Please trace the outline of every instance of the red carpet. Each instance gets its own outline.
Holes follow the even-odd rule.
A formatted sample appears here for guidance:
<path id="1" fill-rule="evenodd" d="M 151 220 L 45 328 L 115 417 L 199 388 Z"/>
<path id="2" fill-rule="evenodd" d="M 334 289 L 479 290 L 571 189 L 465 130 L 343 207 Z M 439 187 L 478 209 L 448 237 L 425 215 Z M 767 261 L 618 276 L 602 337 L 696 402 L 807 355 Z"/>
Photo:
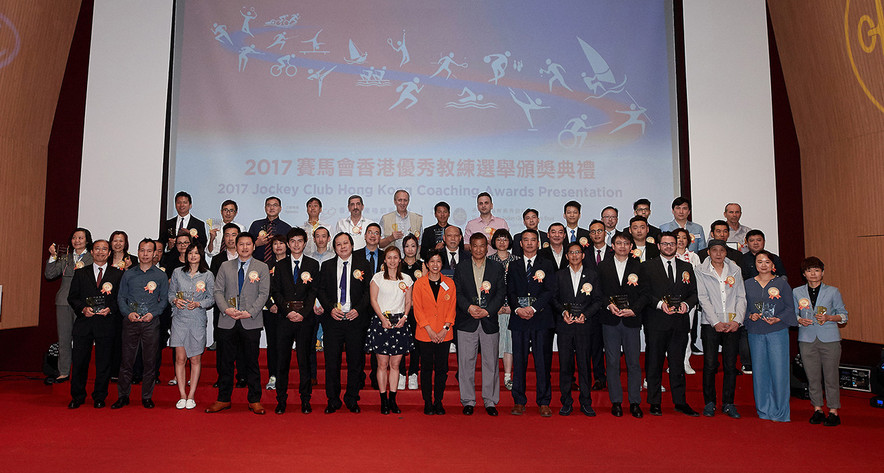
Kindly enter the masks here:
<path id="1" fill-rule="evenodd" d="M 720 414 L 713 418 L 690 418 L 674 412 L 668 393 L 664 393 L 663 417 L 645 415 L 642 419 L 612 417 L 606 391 L 593 393 L 593 404 L 599 416 L 591 419 L 576 412 L 567 418 L 558 416 L 558 373 L 553 373 L 553 418 L 540 418 L 531 391 L 527 415 L 519 417 L 509 415 L 513 402 L 509 391 L 501 388 L 500 416 L 492 419 L 480 407 L 472 417 L 462 416 L 456 382 L 450 377 L 445 399 L 447 416 L 423 416 L 420 391 L 402 391 L 398 398 L 403 414 L 381 416 L 377 391 L 363 390 L 360 415 L 343 410 L 331 415 L 324 415 L 325 399 L 323 385 L 314 388 L 312 415 L 300 414 L 296 389 L 290 389 L 289 411 L 283 416 L 274 415 L 275 394 L 265 391 L 262 400 L 269 414 L 258 417 L 247 410 L 244 389 L 235 389 L 233 409 L 212 416 L 201 412 L 218 394 L 210 385 L 215 380 L 214 353 L 207 352 L 195 410 L 176 411 L 177 387 L 157 386 L 153 398 L 158 407 L 149 411 L 140 406 L 140 386 L 133 386 L 133 404 L 121 410 L 93 409 L 90 398 L 79 410 L 68 410 L 70 383 L 45 387 L 37 373 L 0 373 L 0 454 L 4 471 L 97 471 L 303 471 L 306 467 L 318 471 L 465 471 L 544 471 L 566 469 L 581 471 L 763 471 L 878 471 L 883 463 L 884 411 L 868 407 L 869 394 L 842 391 L 842 426 L 833 428 L 809 424 L 810 403 L 792 398 L 792 423 L 779 424 L 758 419 L 754 413 L 750 375 L 738 377 L 737 405 L 744 419 L 734 420 Z M 697 410 L 702 410 L 701 374 L 688 376 L 688 402 Z M 161 375 L 164 382 L 172 375 L 168 351 Z M 108 406 L 116 399 L 116 386 L 111 384 Z M 702 357 L 693 357 L 695 369 Z M 262 354 L 262 378 L 266 383 Z"/>

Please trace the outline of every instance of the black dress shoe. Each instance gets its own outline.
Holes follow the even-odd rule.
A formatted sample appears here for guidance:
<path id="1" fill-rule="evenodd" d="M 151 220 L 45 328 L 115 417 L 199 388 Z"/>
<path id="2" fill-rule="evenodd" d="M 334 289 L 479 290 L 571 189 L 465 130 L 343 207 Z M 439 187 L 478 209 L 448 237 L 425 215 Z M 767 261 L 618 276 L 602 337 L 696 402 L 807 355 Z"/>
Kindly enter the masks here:
<path id="1" fill-rule="evenodd" d="M 611 412 L 613 416 L 618 417 L 622 417 L 623 415 L 622 405 L 620 403 L 616 403 L 612 405 Z"/>
<path id="2" fill-rule="evenodd" d="M 464 415 L 471 416 L 469 415 L 473 415 L 474 411 L 474 406 L 470 405 L 466 405 L 468 406 L 464 406 L 462 411 Z"/>
<path id="3" fill-rule="evenodd" d="M 246 388 L 248 385 L 246 381 L 244 380 L 239 380 L 235 383 L 235 387 L 238 388 Z"/>
<path id="4" fill-rule="evenodd" d="M 124 396 L 119 398 L 117 398 L 119 399 L 113 403 L 115 404 L 112 404 L 111 409 L 119 409 L 125 406 L 129 405 L 130 402 L 129 397 Z"/>
<path id="5" fill-rule="evenodd" d="M 434 415 L 435 413 L 435 409 L 432 403 L 428 402 L 425 402 L 424 411 L 423 411 L 425 415 Z"/>
<path id="6" fill-rule="evenodd" d="M 434 411 L 435 415 L 445 415 L 446 412 L 441 402 L 436 402 L 434 405 Z"/>
<path id="7" fill-rule="evenodd" d="M 824 426 L 837 426 L 841 424 L 840 418 L 839 415 L 830 412 L 823 423 Z"/>
<path id="8" fill-rule="evenodd" d="M 660 404 L 651 404 L 649 410 L 650 414 L 656 416 L 662 416 L 662 410 Z"/>
<path id="9" fill-rule="evenodd" d="M 312 412 L 312 408 L 310 402 L 308 401 L 302 401 L 301 404 L 301 412 L 304 414 L 308 414 Z"/>
<path id="10" fill-rule="evenodd" d="M 217 381 L 213 383 L 212 387 L 215 388 L 219 388 L 219 381 Z"/>
<path id="11" fill-rule="evenodd" d="M 68 376 L 64 376 L 66 377 L 55 378 L 53 382 L 55 384 L 61 384 L 66 382 L 69 381 L 70 377 Z"/>
<path id="12" fill-rule="evenodd" d="M 104 408 L 106 404 L 104 400 L 97 400 L 93 402 L 93 407 L 96 409 Z"/>
<path id="13" fill-rule="evenodd" d="M 359 413 L 362 411 L 361 410 L 358 404 L 354 402 L 353 404 L 349 405 L 347 405 L 348 410 L 353 413 Z"/>
<path id="14" fill-rule="evenodd" d="M 155 407 L 155 405 L 151 398 L 150 400 L 149 398 L 147 399 L 142 399 L 142 404 L 144 408 L 151 409 Z"/>
<path id="15" fill-rule="evenodd" d="M 561 416 L 569 416 L 573 411 L 573 407 L 570 405 L 566 406 L 562 406 L 559 411 L 558 414 Z"/>
<path id="16" fill-rule="evenodd" d="M 643 413 L 640 407 L 640 404 L 636 403 L 631 403 L 629 409 L 630 412 L 633 417 L 637 418 L 641 418 L 643 417 Z"/>
<path id="17" fill-rule="evenodd" d="M 606 381 L 604 380 L 596 380 L 591 387 L 592 392 L 593 391 L 597 391 L 602 390 L 606 388 Z"/>
<path id="18" fill-rule="evenodd" d="M 50 385 L 54 384 L 55 380 L 55 378 L 53 377 L 46 377 L 44 380 L 44 384 L 46 385 Z"/>
<path id="19" fill-rule="evenodd" d="M 80 407 L 84 402 L 85 401 L 75 400 L 71 400 L 68 406 L 68 409 L 76 409 Z"/>
<path id="20" fill-rule="evenodd" d="M 587 406 L 581 405 L 580 410 L 585 416 L 590 417 L 594 417 L 596 416 L 596 412 L 594 410 L 591 406 Z"/>
<path id="21" fill-rule="evenodd" d="M 676 404 L 675 407 L 676 412 L 679 412 L 691 417 L 699 417 L 699 413 L 695 411 L 687 404 Z"/>
<path id="22" fill-rule="evenodd" d="M 809 421 L 810 423 L 815 425 L 823 423 L 825 421 L 826 417 L 823 411 L 819 410 L 815 410 L 812 416 Z"/>
<path id="23" fill-rule="evenodd" d="M 487 406 L 485 409 L 487 414 L 490 416 L 497 416 L 500 414 L 495 406 Z"/>
<path id="24" fill-rule="evenodd" d="M 331 414 L 335 412 L 338 408 L 339 407 L 335 407 L 330 404 L 325 408 L 324 413 L 327 414 Z"/>
<path id="25" fill-rule="evenodd" d="M 284 402 L 278 402 L 276 407 L 274 411 L 276 415 L 281 415 L 285 413 L 286 409 L 286 403 Z"/>

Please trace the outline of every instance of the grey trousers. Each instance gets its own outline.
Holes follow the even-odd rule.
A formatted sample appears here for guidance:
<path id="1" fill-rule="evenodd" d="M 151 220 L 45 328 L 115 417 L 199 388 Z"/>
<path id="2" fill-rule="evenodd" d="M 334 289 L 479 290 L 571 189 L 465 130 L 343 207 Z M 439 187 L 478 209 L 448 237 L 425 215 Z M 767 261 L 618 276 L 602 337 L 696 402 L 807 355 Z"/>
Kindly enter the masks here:
<path id="1" fill-rule="evenodd" d="M 475 332 L 457 331 L 457 339 L 458 381 L 462 406 L 476 406 L 475 368 L 478 352 L 481 344 L 482 394 L 484 407 L 493 407 L 499 403 L 500 388 L 499 369 L 499 333 L 487 334 L 480 325 Z"/>
<path id="2" fill-rule="evenodd" d="M 799 342 L 799 349 L 807 376 L 810 401 L 814 407 L 824 407 L 823 390 L 824 386 L 826 405 L 831 409 L 841 409 L 838 365 L 839 367 L 841 352 L 841 346 L 840 341 L 832 342 L 822 342 L 817 339 L 812 342 Z"/>
<path id="3" fill-rule="evenodd" d="M 59 352 L 58 361 L 58 367 L 59 375 L 63 377 L 70 375 L 72 362 L 72 344 L 73 340 L 72 333 L 75 316 L 73 309 L 68 305 L 56 305 L 58 341 Z"/>
<path id="4" fill-rule="evenodd" d="M 622 403 L 623 393 L 620 371 L 620 366 L 621 351 L 624 355 L 626 363 L 628 400 L 630 404 L 637 404 L 641 402 L 640 394 L 642 379 L 642 373 L 639 359 L 641 348 L 641 328 L 628 328 L 621 323 L 617 325 L 602 324 L 606 363 L 608 391 L 611 402 L 617 404 Z"/>

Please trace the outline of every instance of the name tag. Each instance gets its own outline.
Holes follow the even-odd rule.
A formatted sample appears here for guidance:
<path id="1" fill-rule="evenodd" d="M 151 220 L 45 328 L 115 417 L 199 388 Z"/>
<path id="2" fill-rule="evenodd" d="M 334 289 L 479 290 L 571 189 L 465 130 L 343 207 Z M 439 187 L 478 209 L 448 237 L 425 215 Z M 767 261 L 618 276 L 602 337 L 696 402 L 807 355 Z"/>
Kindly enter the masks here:
<path id="1" fill-rule="evenodd" d="M 440 286 L 442 289 L 447 291 L 449 288 L 445 281 L 441 282 Z"/>

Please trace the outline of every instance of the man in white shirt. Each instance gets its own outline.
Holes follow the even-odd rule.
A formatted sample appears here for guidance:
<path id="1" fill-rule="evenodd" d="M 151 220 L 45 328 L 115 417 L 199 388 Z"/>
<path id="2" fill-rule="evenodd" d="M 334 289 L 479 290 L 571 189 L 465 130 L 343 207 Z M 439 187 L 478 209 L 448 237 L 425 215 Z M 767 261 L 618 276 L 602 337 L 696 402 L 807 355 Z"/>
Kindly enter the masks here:
<path id="1" fill-rule="evenodd" d="M 222 203 L 221 208 L 222 223 L 217 228 L 214 224 L 210 225 L 209 231 L 208 244 L 206 248 L 206 254 L 210 262 L 212 257 L 218 254 L 224 249 L 223 238 L 223 227 L 229 223 L 233 223 L 239 227 L 240 232 L 245 231 L 245 227 L 233 221 L 238 213 L 238 205 L 235 201 L 227 199 Z"/>
<path id="2" fill-rule="evenodd" d="M 729 236 L 726 241 L 729 243 L 736 243 L 736 249 L 745 254 L 750 251 L 746 243 L 746 235 L 751 229 L 750 227 L 740 224 L 740 220 L 742 213 L 740 204 L 734 203 L 729 203 L 725 206 L 724 215 L 729 228 Z M 713 237 L 710 233 L 710 239 Z"/>
<path id="3" fill-rule="evenodd" d="M 179 191 L 175 197 L 175 205 L 177 216 L 170 219 L 166 220 L 159 238 L 164 241 L 168 241 L 167 249 L 171 249 L 173 245 L 175 237 L 178 235 L 180 230 L 188 230 L 193 238 L 205 249 L 207 243 L 207 239 L 205 223 L 190 214 L 192 206 L 192 200 L 190 194 L 184 191 Z"/>
<path id="4" fill-rule="evenodd" d="M 351 215 L 338 221 L 336 227 L 336 233 L 344 232 L 350 234 L 353 241 L 353 246 L 352 250 L 355 251 L 364 248 L 366 244 L 364 236 L 365 228 L 371 223 L 376 223 L 371 220 L 367 219 L 363 216 L 364 203 L 362 197 L 358 195 L 351 195 L 348 199 L 348 209 Z"/>
<path id="5" fill-rule="evenodd" d="M 301 226 L 305 231 L 307 235 L 307 243 L 304 252 L 305 254 L 309 254 L 315 251 L 314 232 L 320 227 L 328 227 L 320 219 L 320 215 L 322 211 L 322 203 L 320 199 L 314 196 L 309 199 L 306 204 L 306 209 L 308 217 L 306 221 Z"/>

